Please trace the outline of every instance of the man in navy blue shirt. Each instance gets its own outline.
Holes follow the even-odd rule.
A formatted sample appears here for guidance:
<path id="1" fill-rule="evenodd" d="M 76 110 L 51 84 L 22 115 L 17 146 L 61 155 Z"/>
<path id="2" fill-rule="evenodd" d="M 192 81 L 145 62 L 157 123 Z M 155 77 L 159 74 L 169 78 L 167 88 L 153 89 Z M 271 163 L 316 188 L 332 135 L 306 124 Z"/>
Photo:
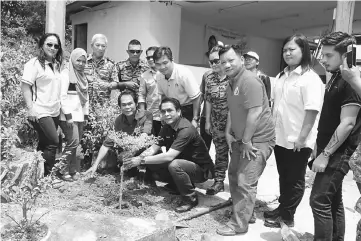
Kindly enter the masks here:
<path id="1" fill-rule="evenodd" d="M 314 240 L 344 240 L 345 228 L 345 217 L 342 199 L 342 184 L 344 177 L 348 172 L 350 168 L 348 164 L 350 157 L 358 145 L 361 126 L 359 110 L 361 105 L 361 99 L 347 82 L 343 78 L 340 72 L 340 67 L 343 63 L 346 56 L 347 46 L 356 43 L 355 39 L 347 33 L 339 32 L 334 32 L 326 36 L 321 42 L 323 55 L 322 62 L 328 72 L 332 72 L 332 77 L 326 85 L 324 100 L 319 122 L 317 139 L 313 154 L 315 158 L 312 169 L 316 174 L 310 197 L 310 204 L 313 212 L 315 232 L 314 233 Z"/>

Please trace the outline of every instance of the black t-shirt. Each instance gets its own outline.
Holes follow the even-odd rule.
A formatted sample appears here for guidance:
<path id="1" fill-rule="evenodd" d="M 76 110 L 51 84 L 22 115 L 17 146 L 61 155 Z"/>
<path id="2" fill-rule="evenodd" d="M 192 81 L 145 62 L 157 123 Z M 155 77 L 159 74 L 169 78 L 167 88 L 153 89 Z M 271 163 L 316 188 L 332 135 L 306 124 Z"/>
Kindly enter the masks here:
<path id="1" fill-rule="evenodd" d="M 199 165 L 204 171 L 209 170 L 213 173 L 214 166 L 212 160 L 210 156 L 207 148 L 203 140 L 196 129 L 188 120 L 184 118 L 180 118 L 177 122 L 173 128 L 169 125 L 165 124 L 160 131 L 159 136 L 161 139 L 158 143 L 159 146 L 165 146 L 167 151 L 171 148 L 175 150 L 180 151 L 180 154 L 175 158 L 191 161 Z"/>
<path id="2" fill-rule="evenodd" d="M 322 150 L 326 147 L 335 131 L 340 123 L 341 110 L 344 106 L 352 104 L 353 105 L 361 105 L 361 99 L 348 83 L 342 79 L 340 72 L 335 72 L 332 77 L 326 86 L 323 105 L 321 113 L 318 127 L 317 144 L 317 149 Z M 344 152 L 347 148 L 349 152 L 353 152 L 356 148 L 359 142 L 359 137 L 361 129 L 361 110 L 358 114 L 356 124 L 352 131 L 348 137 L 344 142 L 338 149 L 337 152 Z"/>

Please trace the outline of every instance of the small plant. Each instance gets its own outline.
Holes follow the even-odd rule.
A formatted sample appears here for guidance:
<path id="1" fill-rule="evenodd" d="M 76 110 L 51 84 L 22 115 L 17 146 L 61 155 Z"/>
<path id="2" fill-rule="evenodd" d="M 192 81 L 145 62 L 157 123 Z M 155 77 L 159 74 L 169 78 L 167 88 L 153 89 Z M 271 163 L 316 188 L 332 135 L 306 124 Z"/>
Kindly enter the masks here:
<path id="1" fill-rule="evenodd" d="M 11 231 L 15 236 L 21 239 L 26 238 L 31 240 L 35 240 L 36 233 L 42 228 L 39 221 L 46 213 L 40 216 L 37 220 L 33 221 L 33 218 L 35 213 L 34 209 L 36 204 L 37 197 L 42 193 L 46 191 L 50 186 L 51 188 L 52 175 L 39 179 L 38 180 L 38 176 L 42 176 L 43 170 L 39 170 L 39 166 L 43 166 L 44 160 L 41 152 L 36 152 L 32 157 L 33 159 L 30 163 L 28 168 L 22 179 L 21 179 L 19 185 L 12 181 L 8 181 L 2 185 L 2 192 L 6 194 L 12 202 L 21 206 L 22 212 L 22 219 L 19 221 L 8 213 L 4 213 L 17 224 Z"/>
<path id="2" fill-rule="evenodd" d="M 120 132 L 110 131 L 109 136 L 114 142 L 114 147 L 118 156 L 122 158 L 123 161 L 127 159 L 131 158 L 141 151 L 147 148 L 152 145 L 157 143 L 158 139 L 154 136 L 145 134 L 140 132 L 140 128 L 136 128 L 133 135 L 129 135 L 124 132 Z M 121 178 L 120 183 L 120 191 L 119 206 L 121 210 L 123 190 L 124 168 L 121 164 L 120 171 Z M 143 177 L 145 172 L 145 168 L 139 168 L 138 166 L 139 171 L 143 173 Z"/>

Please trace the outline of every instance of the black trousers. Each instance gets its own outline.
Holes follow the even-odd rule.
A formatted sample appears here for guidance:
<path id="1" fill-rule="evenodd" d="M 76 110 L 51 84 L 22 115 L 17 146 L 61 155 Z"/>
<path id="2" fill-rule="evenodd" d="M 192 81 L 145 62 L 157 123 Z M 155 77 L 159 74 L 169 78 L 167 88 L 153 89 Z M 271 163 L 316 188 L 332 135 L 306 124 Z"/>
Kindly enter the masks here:
<path id="1" fill-rule="evenodd" d="M 280 213 L 281 217 L 285 220 L 293 220 L 296 209 L 300 203 L 304 194 L 305 188 L 305 177 L 308 160 L 313 150 L 309 148 L 302 148 L 300 152 L 289 149 L 276 145 L 274 150 L 279 177 L 280 194 L 279 201 L 279 205 Z"/>
<path id="2" fill-rule="evenodd" d="M 345 234 L 345 216 L 342 195 L 342 184 L 344 177 L 348 172 L 350 168 L 348 163 L 352 153 L 345 153 L 336 151 L 330 158 L 327 166 L 324 172 L 318 172 L 315 177 L 310 197 L 310 206 L 311 206 L 314 218 L 314 240 L 317 241 L 322 240 L 343 241 Z"/>
<path id="3" fill-rule="evenodd" d="M 34 122 L 30 121 L 36 131 L 37 131 L 39 140 L 37 150 L 43 152 L 42 156 L 45 160 L 44 167 L 44 175 L 46 176 L 50 174 L 55 163 L 56 151 L 59 145 L 59 139 L 57 131 L 60 122 L 59 120 L 59 116 L 55 117 L 44 117 L 39 119 L 38 122 Z"/>

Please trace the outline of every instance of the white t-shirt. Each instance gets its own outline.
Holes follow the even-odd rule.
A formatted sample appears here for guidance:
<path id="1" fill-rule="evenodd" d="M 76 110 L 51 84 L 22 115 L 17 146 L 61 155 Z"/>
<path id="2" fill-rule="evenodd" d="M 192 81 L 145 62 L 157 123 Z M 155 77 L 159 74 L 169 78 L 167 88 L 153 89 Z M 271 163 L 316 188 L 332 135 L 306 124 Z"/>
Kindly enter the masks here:
<path id="1" fill-rule="evenodd" d="M 318 123 L 322 107 L 325 88 L 319 76 L 312 70 L 308 70 L 302 74 L 302 68 L 300 66 L 291 72 L 286 67 L 283 74 L 280 78 L 280 73 L 276 78 L 274 85 L 272 89 L 271 98 L 274 102 L 273 109 L 273 114 L 276 125 L 276 144 L 287 149 L 293 149 L 295 142 L 298 138 L 302 128 L 304 118 L 307 110 L 314 110 L 319 111 L 311 131 L 306 139 L 306 147 L 313 149 L 316 141 Z"/>
<path id="2" fill-rule="evenodd" d="M 68 68 L 66 68 L 62 71 L 61 76 L 62 76 L 61 87 L 61 111 L 60 120 L 62 121 L 66 121 L 65 114 L 71 114 L 72 116 L 72 120 L 78 122 L 83 122 L 84 120 L 84 115 L 89 115 L 89 100 L 88 100 L 83 107 L 81 104 L 80 99 L 78 94 L 76 90 L 69 90 L 69 83 L 70 85 L 69 76 L 69 72 Z"/>
<path id="3" fill-rule="evenodd" d="M 61 78 L 58 64 L 53 64 L 53 71 L 49 64 L 51 62 L 45 61 L 45 71 L 36 57 L 31 59 L 25 64 L 22 78 L 21 82 L 28 84 L 32 87 L 33 97 L 32 95 L 33 107 L 37 114 L 37 118 L 48 117 L 57 117 L 60 113 L 60 90 Z"/>

